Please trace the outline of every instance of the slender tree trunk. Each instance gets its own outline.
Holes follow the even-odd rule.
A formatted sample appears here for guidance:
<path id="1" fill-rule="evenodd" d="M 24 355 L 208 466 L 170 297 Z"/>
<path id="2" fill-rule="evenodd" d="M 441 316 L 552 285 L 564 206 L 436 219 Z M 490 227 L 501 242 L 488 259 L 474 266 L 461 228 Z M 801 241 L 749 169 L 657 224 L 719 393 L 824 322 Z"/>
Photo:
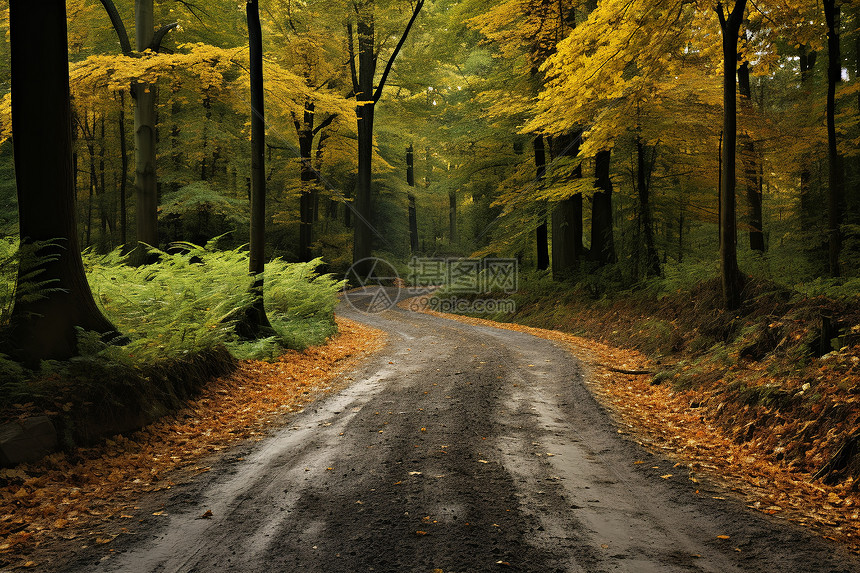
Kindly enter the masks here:
<path id="1" fill-rule="evenodd" d="M 645 268 L 647 276 L 661 276 L 661 269 L 659 255 L 655 245 L 654 226 L 650 202 L 650 183 L 651 167 L 646 157 L 646 149 L 641 140 L 637 138 L 637 188 L 640 207 L 639 215 L 644 237 L 646 260 Z M 656 149 L 652 149 L 652 154 L 656 154 Z"/>
<path id="2" fill-rule="evenodd" d="M 750 135 L 745 133 L 742 137 L 743 143 L 743 158 L 747 198 L 749 209 L 749 235 L 750 249 L 764 253 L 765 245 L 763 229 L 763 205 L 762 188 L 756 146 Z M 738 69 L 737 73 L 738 77 L 739 90 L 743 103 L 748 109 L 752 110 L 750 71 L 750 65 L 748 61 L 744 61 Z"/>
<path id="3" fill-rule="evenodd" d="M 202 126 L 202 144 L 200 170 L 200 177 L 202 181 L 208 181 L 208 172 L 207 165 L 209 137 L 209 127 L 211 119 L 211 99 L 209 95 L 209 90 L 205 88 L 202 103 L 204 110 L 204 118 Z"/>
<path id="4" fill-rule="evenodd" d="M 301 168 L 300 177 L 302 184 L 300 199 L 299 255 L 300 260 L 304 262 L 312 260 L 311 245 L 313 241 L 314 197 L 311 187 L 316 180 L 316 176 L 312 163 L 312 152 L 314 133 L 314 103 L 308 100 L 305 104 L 304 114 L 301 122 L 296 121 L 299 137 L 299 144 Z"/>
<path id="5" fill-rule="evenodd" d="M 537 270 L 546 270 L 549 266 L 548 231 L 547 217 L 545 211 L 545 205 L 542 205 L 543 214 L 539 215 L 541 219 L 536 231 L 537 259 Z M 538 135 L 533 142 L 534 148 L 536 172 L 536 180 L 541 186 L 546 174 L 546 157 L 545 142 L 542 135 Z"/>
<path id="6" fill-rule="evenodd" d="M 842 67 L 839 34 L 840 7 L 836 4 L 836 0 L 823 0 L 824 11 L 828 32 L 828 77 L 826 117 L 828 140 L 829 177 L 828 208 L 828 257 L 830 274 L 835 277 L 841 274 L 839 259 L 842 246 L 841 226 L 845 200 L 843 163 L 837 147 L 835 120 L 835 109 L 836 105 L 835 94 L 837 84 L 841 82 Z"/>
<path id="7" fill-rule="evenodd" d="M 419 244 L 417 224 L 416 199 L 414 193 L 410 190 L 415 188 L 414 167 L 414 149 L 411 143 L 406 150 L 407 179 L 407 183 L 410 188 L 408 195 L 408 214 L 410 237 L 410 250 L 413 255 L 417 254 L 419 248 Z"/>
<path id="8" fill-rule="evenodd" d="M 49 0 L 37 3 L 30 0 L 10 0 L 10 11 L 13 141 L 19 212 L 19 226 L 22 248 L 15 301 L 4 352 L 35 367 L 41 359 L 65 359 L 77 354 L 77 328 L 108 334 L 117 332 L 95 304 L 83 269 L 77 236 L 72 158 L 71 115 L 65 1 Z M 38 271 L 37 280 L 44 283 L 47 289 L 38 300 L 28 295 L 21 284 Z M 29 251 L 38 242 L 50 242 L 38 250 L 36 261 Z"/>
<path id="9" fill-rule="evenodd" d="M 125 92 L 120 90 L 120 102 L 118 120 L 118 135 L 120 144 L 121 170 L 119 189 L 120 201 L 120 241 L 123 246 L 128 245 L 127 219 L 128 211 L 126 199 L 127 199 L 127 189 L 129 166 L 125 122 Z"/>
<path id="10" fill-rule="evenodd" d="M 457 212 L 457 202 L 456 191 L 452 190 L 448 192 L 449 204 L 449 235 L 451 244 L 456 244 L 458 241 Z"/>
<path id="11" fill-rule="evenodd" d="M 812 196 L 812 176 L 809 161 L 806 157 L 801 157 L 800 187 L 800 206 L 801 224 L 804 229 L 810 229 L 817 228 L 818 206 Z M 808 50 L 805 45 L 801 45 L 799 50 L 800 82 L 803 98 L 809 98 L 811 94 L 810 82 L 817 58 L 817 52 Z"/>
<path id="12" fill-rule="evenodd" d="M 747 0 L 735 0 L 733 9 L 728 15 L 724 12 L 722 2 L 718 4 L 717 9 L 722 31 L 722 43 L 724 62 L 724 109 L 722 159 L 720 226 L 720 257 L 721 279 L 724 303 L 727 309 L 733 310 L 740 307 L 743 283 L 737 261 L 736 200 L 737 93 L 737 82 L 738 40 Z"/>
<path id="13" fill-rule="evenodd" d="M 249 271 L 253 279 L 251 290 L 255 298 L 237 326 L 237 331 L 243 338 L 254 339 L 270 334 L 271 330 L 264 306 L 265 234 L 265 210 L 266 192 L 265 169 L 265 131 L 262 44 L 262 34 L 257 0 L 248 0 L 246 6 L 250 56 L 251 110 L 251 209 L 249 256 Z"/>
<path id="14" fill-rule="evenodd" d="M 598 152 L 595 158 L 595 176 L 597 189 L 592 200 L 592 221 L 590 258 L 600 266 L 616 262 L 616 255 L 614 242 L 612 198 L 613 186 L 610 175 L 611 150 L 603 150 Z"/>
<path id="15" fill-rule="evenodd" d="M 135 83 L 132 94 L 135 100 L 135 183 L 137 240 L 140 251 L 137 256 L 137 260 L 142 262 L 146 259 L 141 242 L 158 247 L 157 218 L 157 209 L 158 199 L 156 169 L 156 88 L 155 84 Z M 135 6 L 136 28 L 136 50 L 142 52 L 151 47 L 154 35 L 154 11 L 153 0 L 136 0 Z"/>

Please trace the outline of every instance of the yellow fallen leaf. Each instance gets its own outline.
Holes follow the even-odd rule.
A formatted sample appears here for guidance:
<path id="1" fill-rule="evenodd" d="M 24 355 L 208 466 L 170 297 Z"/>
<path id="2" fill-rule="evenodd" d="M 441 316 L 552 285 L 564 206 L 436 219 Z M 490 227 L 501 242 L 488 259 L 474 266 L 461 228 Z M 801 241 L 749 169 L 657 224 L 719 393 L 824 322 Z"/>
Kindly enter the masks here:
<path id="1" fill-rule="evenodd" d="M 427 532 L 425 531 L 419 530 L 415 532 L 417 533 L 415 534 L 422 536 L 427 535 Z"/>
<path id="2" fill-rule="evenodd" d="M 486 460 L 478 460 L 479 463 L 487 464 L 490 463 Z"/>
<path id="3" fill-rule="evenodd" d="M 673 474 L 667 474 L 660 476 L 663 479 L 667 479 L 673 477 Z"/>
<path id="4" fill-rule="evenodd" d="M 726 535 L 718 535 L 717 538 L 719 539 L 726 540 L 730 539 L 730 536 Z"/>

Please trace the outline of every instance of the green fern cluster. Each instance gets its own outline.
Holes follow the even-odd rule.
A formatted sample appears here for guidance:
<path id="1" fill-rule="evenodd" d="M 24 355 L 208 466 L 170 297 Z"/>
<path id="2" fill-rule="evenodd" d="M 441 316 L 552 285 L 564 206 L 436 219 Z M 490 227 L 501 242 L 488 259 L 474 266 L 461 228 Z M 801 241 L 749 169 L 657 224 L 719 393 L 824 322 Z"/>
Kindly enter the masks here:
<path id="1" fill-rule="evenodd" d="M 135 363 L 177 358 L 221 345 L 227 346 L 237 358 L 272 359 L 286 348 L 301 348 L 322 342 L 336 331 L 333 314 L 340 283 L 327 275 L 318 275 L 314 270 L 322 263 L 319 259 L 308 263 L 287 263 L 279 259 L 267 263 L 264 292 L 267 311 L 277 336 L 265 340 L 248 342 L 239 340 L 234 331 L 236 311 L 249 305 L 252 301 L 247 250 L 222 250 L 183 243 L 175 246 L 179 253 L 150 250 L 159 259 L 159 263 L 137 267 L 126 265 L 120 249 L 102 256 L 89 251 L 84 254 L 84 262 L 96 300 L 121 333 L 129 339 L 129 343 L 99 352 L 110 352 L 116 360 L 122 353 Z"/>

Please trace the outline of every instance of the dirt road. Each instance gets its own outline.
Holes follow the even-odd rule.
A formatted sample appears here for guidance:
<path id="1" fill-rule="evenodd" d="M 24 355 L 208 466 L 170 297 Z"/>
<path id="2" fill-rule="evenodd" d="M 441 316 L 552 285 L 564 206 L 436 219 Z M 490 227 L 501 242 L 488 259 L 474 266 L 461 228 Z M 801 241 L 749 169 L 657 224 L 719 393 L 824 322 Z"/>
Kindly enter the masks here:
<path id="1" fill-rule="evenodd" d="M 264 441 L 229 454 L 203 478 L 173 491 L 161 515 L 147 515 L 139 529 L 106 547 L 91 549 L 67 566 L 71 570 L 140 572 L 153 571 L 331 572 L 402 571 L 460 573 L 479 571 L 588 572 L 778 572 L 860 572 L 860 563 L 834 546 L 780 520 L 755 513 L 720 493 L 690 482 L 688 472 L 646 452 L 618 430 L 582 384 L 582 369 L 571 355 L 547 341 L 516 332 L 474 326 L 393 308 L 375 316 L 344 309 L 344 315 L 390 332 L 390 344 L 359 370 L 346 390 L 314 404 Z"/>

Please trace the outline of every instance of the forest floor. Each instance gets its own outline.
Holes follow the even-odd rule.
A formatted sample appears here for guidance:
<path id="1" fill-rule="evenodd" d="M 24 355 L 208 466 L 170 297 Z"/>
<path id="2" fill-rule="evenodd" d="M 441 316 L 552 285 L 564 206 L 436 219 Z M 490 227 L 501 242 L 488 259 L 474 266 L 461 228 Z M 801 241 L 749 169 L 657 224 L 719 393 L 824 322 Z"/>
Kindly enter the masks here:
<path id="1" fill-rule="evenodd" d="M 860 552 L 860 505 L 857 433 L 860 428 L 860 346 L 850 333 L 857 331 L 860 318 L 858 308 L 823 298 L 788 301 L 782 293 L 758 292 L 741 312 L 731 315 L 720 311 L 712 284 L 693 292 L 651 301 L 645 296 L 596 302 L 575 295 L 565 300 L 528 294 L 524 305 L 502 323 L 462 316 L 450 317 L 473 324 L 487 324 L 526 332 L 566 344 L 592 371 L 588 387 L 644 443 L 739 494 L 751 508 L 807 526 Z M 844 347 L 818 358 L 809 354 L 809 344 L 816 345 L 817 320 L 823 312 L 840 318 L 849 336 Z M 812 478 L 821 469 L 823 479 Z"/>
<path id="2" fill-rule="evenodd" d="M 314 400 L 338 389 L 349 379 L 341 376 L 384 345 L 386 337 L 382 332 L 349 320 L 338 318 L 339 333 L 326 344 L 300 352 L 290 351 L 274 362 L 244 361 L 233 374 L 214 380 L 185 408 L 127 436 L 116 436 L 98 445 L 53 454 L 38 463 L 20 465 L 12 469 L 0 469 L 0 568 L 43 568 L 65 550 L 110 543 L 124 524 L 131 525 L 141 497 L 154 492 L 170 490 L 176 481 L 209 471 L 207 459 L 243 441 L 258 441 L 287 414 L 298 411 Z"/>

